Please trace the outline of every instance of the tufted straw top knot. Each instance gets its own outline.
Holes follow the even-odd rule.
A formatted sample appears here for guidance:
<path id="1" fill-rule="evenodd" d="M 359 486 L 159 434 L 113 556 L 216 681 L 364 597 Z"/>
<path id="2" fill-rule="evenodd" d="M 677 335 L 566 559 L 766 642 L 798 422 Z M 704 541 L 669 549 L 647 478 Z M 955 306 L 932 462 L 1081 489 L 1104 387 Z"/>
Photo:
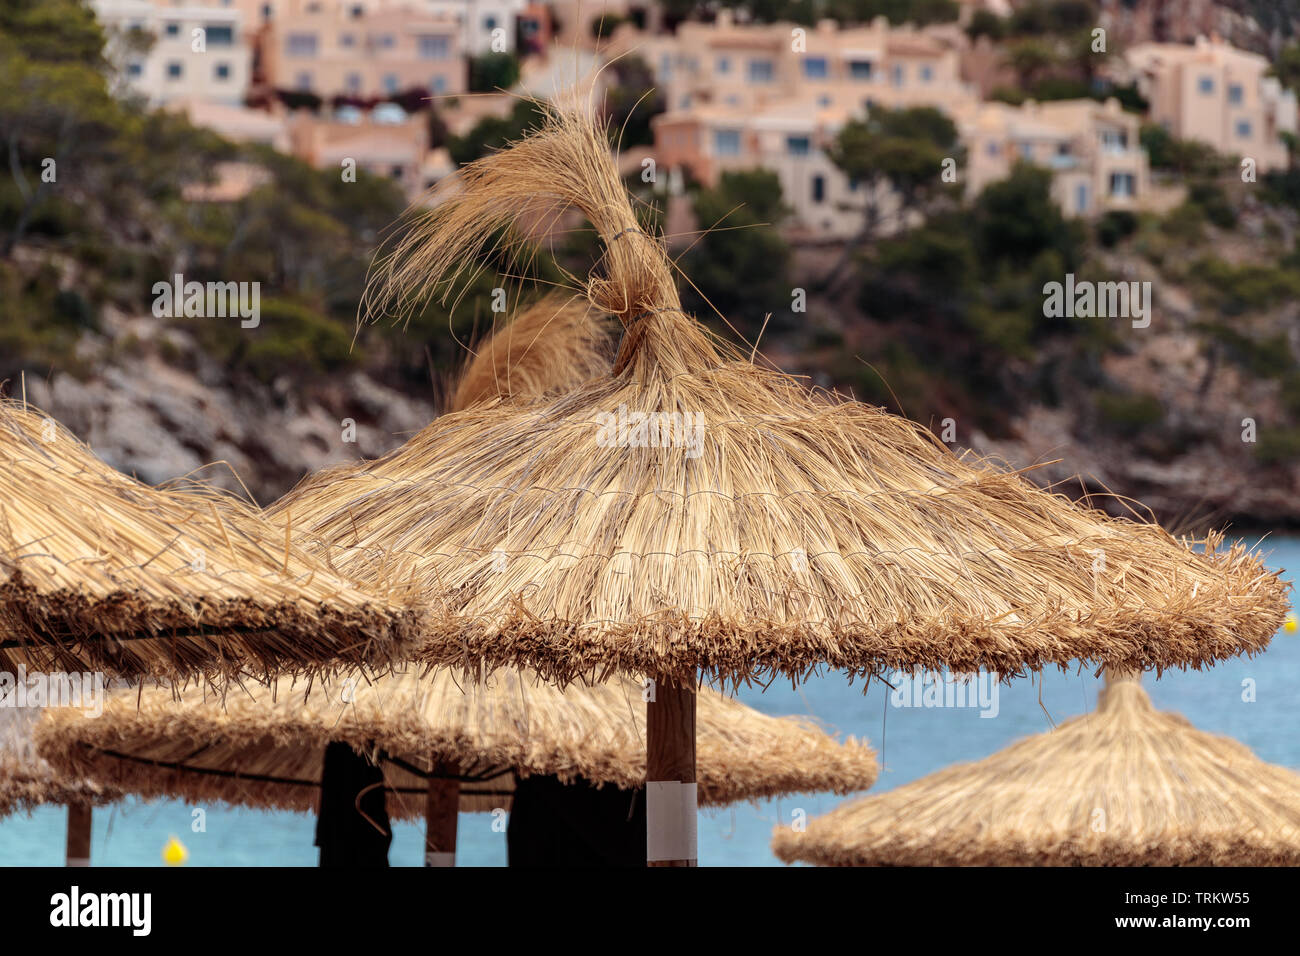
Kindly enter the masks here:
<path id="1" fill-rule="evenodd" d="M 1285 616 L 1287 585 L 1249 549 L 1214 536 L 1201 543 L 1177 539 L 1154 524 L 1118 519 L 1043 490 L 992 461 L 955 454 L 922 427 L 879 409 L 810 390 L 795 378 L 756 365 L 682 313 L 664 248 L 639 228 L 601 128 L 584 115 L 551 111 L 541 129 L 446 180 L 392 253 L 379 259 L 366 299 L 369 312 L 401 311 L 457 282 L 492 242 L 526 250 L 530 241 L 511 226 L 565 205 L 581 209 L 604 239 L 604 253 L 580 288 L 627 329 L 612 370 L 562 394 L 529 403 L 483 402 L 441 417 L 400 448 L 341 477 L 323 494 L 295 505 L 301 528 L 347 573 L 405 581 L 419 588 L 430 613 L 421 659 L 478 673 L 499 666 L 528 668 L 557 683 L 620 672 L 689 683 L 703 673 L 729 683 L 784 674 L 798 679 L 822 663 L 862 676 L 915 667 L 1010 674 L 1078 661 L 1137 670 L 1205 664 L 1265 648 Z"/>

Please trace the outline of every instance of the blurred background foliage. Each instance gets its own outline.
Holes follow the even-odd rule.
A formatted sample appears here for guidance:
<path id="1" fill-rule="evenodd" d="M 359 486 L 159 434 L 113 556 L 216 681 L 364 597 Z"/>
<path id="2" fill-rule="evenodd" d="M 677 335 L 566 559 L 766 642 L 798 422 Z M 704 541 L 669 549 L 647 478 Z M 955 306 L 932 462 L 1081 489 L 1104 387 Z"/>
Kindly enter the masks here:
<path id="1" fill-rule="evenodd" d="M 1202 395 L 1228 372 L 1276 384 L 1282 417 L 1255 449 L 1261 463 L 1293 460 L 1300 451 L 1300 369 L 1278 316 L 1300 298 L 1300 252 L 1293 237 L 1300 210 L 1300 170 L 1273 172 L 1247 188 L 1237 174 L 1237 161 L 1148 125 L 1141 132 L 1155 175 L 1186 183 L 1186 200 L 1164 215 L 1113 213 L 1092 221 L 1066 220 L 1052 200 L 1048 172 L 1026 164 L 970 201 L 940 176 L 942 159 L 963 160 L 956 130 L 939 110 L 880 111 L 844 126 L 828 156 L 856 182 L 897 195 L 907 227 L 887 231 L 869 209 L 857 238 L 835 250 L 800 249 L 779 227 L 787 215 L 776 176 L 762 171 L 727 173 L 713 189 L 684 184 L 700 231 L 675 244 L 685 303 L 713 326 L 761 347 L 820 384 L 893 407 L 926 424 L 950 415 L 997 438 L 1027 402 L 1083 405 L 1083 433 L 1138 443 L 1151 455 L 1166 457 L 1197 436 L 1194 424 L 1161 414 L 1161 395 L 1108 378 L 1104 360 L 1129 349 L 1110 319 L 1045 319 L 1042 287 L 1071 271 L 1080 279 L 1135 278 L 1134 264 L 1190 297 L 1196 346 L 1209 360 Z M 524 264 L 486 258 L 458 304 L 430 301 L 403 323 L 354 328 L 370 259 L 400 221 L 406 201 L 392 183 L 359 172 L 355 184 L 267 149 L 233 144 L 178 117 L 124 100 L 104 57 L 104 36 L 79 0 L 9 0 L 0 6 L 0 149 L 8 174 L 0 177 L 0 380 L 28 367 L 89 374 L 77 343 L 101 330 L 104 307 L 147 314 L 154 282 L 179 272 L 188 279 L 262 282 L 262 322 L 255 330 L 182 318 L 167 320 L 240 375 L 262 382 L 363 368 L 414 391 L 462 361 L 462 346 L 491 325 L 491 289 L 536 290 L 587 271 L 599 252 L 586 224 L 571 223 Z M 1087 39 L 1098 10 L 1091 0 L 1034 0 L 1004 19 L 977 13 L 965 29 L 1004 43 L 1020 83 L 1003 97 L 1117 96 L 1127 108 L 1141 108 L 1136 92 L 1100 85 Z M 957 4 L 944 0 L 758 0 L 744 5 L 758 19 L 940 22 L 955 20 Z M 613 139 L 625 149 L 653 143 L 649 119 L 664 108 L 645 62 L 632 55 L 616 62 L 605 105 Z M 519 138 L 539 120 L 536 106 L 521 100 L 506 118 L 487 117 L 464 136 L 450 136 L 432 111 L 429 128 L 461 165 Z M 262 184 L 233 202 L 187 202 L 189 191 L 214 182 L 220 164 L 236 161 L 259 169 Z M 519 65 L 510 58 L 485 57 L 473 63 L 474 88 L 492 89 L 512 83 Z M 650 225 L 662 224 L 663 193 L 631 177 Z M 1276 58 L 1279 78 L 1300 82 L 1300 46 L 1290 43 Z M 795 311 L 795 289 L 818 301 L 815 314 Z M 41 180 L 46 158 L 57 164 L 58 189 Z M 693 0 L 669 0 L 670 16 L 694 11 Z"/>

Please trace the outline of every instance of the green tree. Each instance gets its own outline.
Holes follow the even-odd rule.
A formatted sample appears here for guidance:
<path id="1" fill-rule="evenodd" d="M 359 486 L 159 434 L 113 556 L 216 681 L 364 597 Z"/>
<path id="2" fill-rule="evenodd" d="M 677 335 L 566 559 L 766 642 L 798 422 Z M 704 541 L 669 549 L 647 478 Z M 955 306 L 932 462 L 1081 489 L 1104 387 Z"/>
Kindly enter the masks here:
<path id="1" fill-rule="evenodd" d="M 853 120 L 843 126 L 828 152 L 830 160 L 859 186 L 860 194 L 864 196 L 862 229 L 846 246 L 840 258 L 823 280 L 832 286 L 842 279 L 858 248 L 878 234 L 883 225 L 882 201 L 888 188 L 896 194 L 900 202 L 899 219 L 905 217 L 935 195 L 941 185 L 946 160 L 961 161 L 961 150 L 955 125 L 944 113 L 930 106 L 895 110 L 873 111 L 866 120 Z"/>
<path id="2" fill-rule="evenodd" d="M 1294 91 L 1300 91 L 1300 40 L 1294 40 L 1282 47 L 1273 66 L 1272 71 L 1282 85 Z"/>
<path id="3" fill-rule="evenodd" d="M 793 323 L 789 274 L 790 250 L 778 227 L 789 212 L 782 201 L 780 182 L 775 173 L 764 169 L 723 173 L 716 188 L 699 190 L 692 205 L 699 229 L 708 230 L 685 256 L 682 268 L 696 287 L 683 290 L 687 308 L 703 318 L 713 315 L 715 309 L 752 342 L 769 312 L 776 327 Z"/>
<path id="4" fill-rule="evenodd" d="M 17 243 L 21 241 L 42 203 L 53 193 L 61 175 L 67 183 L 71 168 L 91 159 L 104 142 L 111 139 L 122 114 L 109 94 L 104 75 L 103 35 L 88 8 L 72 0 L 51 0 L 42 4 L 29 0 L 14 0 L 0 12 L 0 143 L 19 201 L 5 225 L 0 255 L 8 257 Z"/>
<path id="5" fill-rule="evenodd" d="M 502 148 L 523 137 L 525 133 L 538 125 L 542 115 L 538 106 L 531 100 L 523 99 L 516 102 L 506 117 L 485 116 L 463 137 L 452 135 L 447 138 L 447 149 L 453 161 L 460 165 L 464 165 L 494 150 Z"/>
<path id="6" fill-rule="evenodd" d="M 607 89 L 604 101 L 607 118 L 617 146 L 624 148 L 653 144 L 654 138 L 651 122 L 654 116 L 665 111 L 664 97 L 655 87 L 653 72 L 642 58 L 628 55 L 617 60 L 611 68 L 616 82 Z"/>
<path id="7" fill-rule="evenodd" d="M 982 260 L 991 263 L 1005 262 L 1014 265 L 1026 265 L 1045 252 L 1055 253 L 1067 271 L 1077 265 L 1081 257 L 1080 229 L 1066 220 L 1051 195 L 1052 172 L 1037 165 L 1022 162 L 1017 164 L 1007 179 L 989 184 L 976 199 L 973 211 L 973 231 Z"/>
<path id="8" fill-rule="evenodd" d="M 489 52 L 471 59 L 469 66 L 469 87 L 472 92 L 486 92 L 507 91 L 513 88 L 520 78 L 520 62 L 514 54 L 506 52 Z"/>

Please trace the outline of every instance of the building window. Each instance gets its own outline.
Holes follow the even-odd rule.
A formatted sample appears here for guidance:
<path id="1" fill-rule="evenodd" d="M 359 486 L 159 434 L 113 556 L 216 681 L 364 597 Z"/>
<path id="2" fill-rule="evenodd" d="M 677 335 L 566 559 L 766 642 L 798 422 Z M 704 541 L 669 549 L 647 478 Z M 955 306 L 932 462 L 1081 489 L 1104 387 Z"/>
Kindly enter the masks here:
<path id="1" fill-rule="evenodd" d="M 720 74 L 727 74 L 730 70 L 730 62 L 729 57 L 721 56 L 716 59 L 716 72 Z"/>
<path id="2" fill-rule="evenodd" d="M 1100 134 L 1101 144 L 1104 150 L 1108 152 L 1122 152 L 1128 149 L 1128 138 L 1126 130 L 1118 129 L 1103 129 Z"/>
<path id="3" fill-rule="evenodd" d="M 1252 135 L 1252 124 L 1247 120 L 1238 120 L 1235 125 L 1235 131 L 1238 138 L 1245 139 L 1249 139 Z"/>
<path id="4" fill-rule="evenodd" d="M 450 51 L 450 38 L 446 35 L 421 35 L 418 39 L 419 54 L 422 59 L 431 60 L 442 60 L 448 58 Z"/>
<path id="5" fill-rule="evenodd" d="M 296 80 L 296 87 L 299 91 L 310 92 L 313 84 L 313 78 L 311 73 L 306 71 L 297 73 Z"/>
<path id="6" fill-rule="evenodd" d="M 1201 76 L 1198 81 L 1198 89 L 1201 94 L 1206 95 L 1213 95 L 1215 86 L 1213 77 L 1209 76 Z"/>
<path id="7" fill-rule="evenodd" d="M 165 24 L 164 32 L 167 37 L 175 37 L 179 36 L 180 30 L 180 24 L 174 21 L 170 21 Z"/>
<path id="8" fill-rule="evenodd" d="M 829 74 L 829 66 L 826 57 L 810 57 L 803 58 L 803 72 L 806 79 L 813 80 L 819 80 L 826 79 Z"/>
<path id="9" fill-rule="evenodd" d="M 396 42 L 393 34 L 378 34 L 372 36 L 372 42 L 374 46 L 380 49 L 390 49 L 394 47 Z"/>
<path id="10" fill-rule="evenodd" d="M 231 46 L 234 42 L 234 31 L 232 27 L 227 25 L 205 25 L 205 38 L 208 46 Z"/>
<path id="11" fill-rule="evenodd" d="M 818 105 L 822 108 L 829 108 L 832 103 L 832 98 L 827 95 L 823 95 L 818 98 Z"/>
<path id="12" fill-rule="evenodd" d="M 901 64 L 896 64 L 892 70 L 893 85 L 900 87 L 903 85 L 904 79 L 904 66 Z"/>
<path id="13" fill-rule="evenodd" d="M 930 83 L 933 79 L 933 68 L 928 63 L 920 67 L 919 75 L 922 83 Z"/>
<path id="14" fill-rule="evenodd" d="M 345 48 L 353 48 L 355 45 L 355 35 L 351 33 L 345 33 L 339 35 L 339 46 Z"/>
<path id="15" fill-rule="evenodd" d="M 127 72 L 129 77 L 137 78 L 143 75 L 143 64 L 138 61 L 132 61 L 127 64 Z"/>
<path id="16" fill-rule="evenodd" d="M 273 13 L 273 6 L 269 3 L 264 3 L 261 8 L 261 14 L 263 19 L 268 20 L 272 19 Z"/>
<path id="17" fill-rule="evenodd" d="M 178 61 L 172 61 L 167 64 L 166 73 L 168 79 L 180 79 L 183 75 L 183 65 Z"/>
<path id="18" fill-rule="evenodd" d="M 353 5 L 350 10 L 351 16 L 358 19 L 364 15 L 364 7 L 360 5 Z"/>
<path id="19" fill-rule="evenodd" d="M 809 136 L 799 135 L 787 136 L 786 143 L 786 149 L 788 154 L 794 156 L 806 156 L 810 154 L 811 150 L 811 141 Z"/>
<path id="20" fill-rule="evenodd" d="M 1019 147 L 1019 151 L 1022 158 L 1029 161 L 1033 161 L 1034 157 L 1034 148 L 1032 143 L 1022 143 Z"/>
<path id="21" fill-rule="evenodd" d="M 1132 198 L 1135 193 L 1135 176 L 1131 173 L 1115 172 L 1110 174 L 1109 179 L 1110 194 L 1115 197 L 1122 198 Z"/>
<path id="22" fill-rule="evenodd" d="M 826 185 L 824 176 L 819 174 L 812 177 L 811 184 L 811 198 L 814 203 L 822 203 L 825 199 L 825 189 Z"/>
<path id="23" fill-rule="evenodd" d="M 740 155 L 741 133 L 738 129 L 719 129 L 714 131 L 714 151 L 717 156 L 736 156 Z"/>
<path id="24" fill-rule="evenodd" d="M 873 79 L 873 63 L 868 60 L 852 60 L 849 64 L 849 71 L 851 79 L 858 81 L 869 81 Z"/>
<path id="25" fill-rule="evenodd" d="M 399 81 L 396 74 L 389 73 L 384 75 L 382 79 L 382 84 L 386 93 L 391 94 L 398 92 L 399 85 Z"/>
<path id="26" fill-rule="evenodd" d="M 750 83 L 769 83 L 773 81 L 774 73 L 773 61 L 765 59 L 755 59 L 748 62 L 748 78 Z"/>
<path id="27" fill-rule="evenodd" d="M 353 94 L 360 94 L 362 90 L 362 76 L 358 73 L 353 72 L 348 74 L 345 80 L 345 84 L 348 91 Z"/>
<path id="28" fill-rule="evenodd" d="M 1228 99 L 1230 104 L 1237 105 L 1241 105 L 1244 98 L 1244 94 L 1243 87 L 1239 84 L 1230 84 L 1228 87 Z"/>
<path id="29" fill-rule="evenodd" d="M 430 89 L 433 94 L 443 94 L 446 90 L 446 77 L 440 74 L 432 77 L 430 84 Z"/>
<path id="30" fill-rule="evenodd" d="M 1001 151 L 998 142 L 989 141 L 986 146 L 986 154 L 991 158 L 995 158 L 999 156 Z"/>
<path id="31" fill-rule="evenodd" d="M 495 16 L 488 15 L 484 17 L 483 22 L 484 29 L 490 32 L 497 27 L 497 21 Z"/>
<path id="32" fill-rule="evenodd" d="M 218 81 L 224 81 L 230 79 L 230 67 L 228 63 L 217 63 L 214 68 L 214 78 Z"/>
<path id="33" fill-rule="evenodd" d="M 317 53 L 317 35 L 312 33 L 292 33 L 287 35 L 285 48 L 287 55 L 297 57 L 315 57 Z"/>
<path id="34" fill-rule="evenodd" d="M 1089 205 L 1089 192 L 1087 184 L 1077 184 L 1075 190 L 1075 212 L 1079 214 L 1087 214 Z"/>

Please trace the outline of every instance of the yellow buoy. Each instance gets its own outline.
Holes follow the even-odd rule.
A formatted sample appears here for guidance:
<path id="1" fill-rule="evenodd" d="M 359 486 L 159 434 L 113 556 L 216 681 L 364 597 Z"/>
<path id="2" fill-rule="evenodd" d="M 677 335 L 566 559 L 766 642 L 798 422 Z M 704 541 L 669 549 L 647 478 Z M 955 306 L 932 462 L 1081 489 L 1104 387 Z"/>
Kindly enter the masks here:
<path id="1" fill-rule="evenodd" d="M 162 851 L 163 861 L 169 866 L 180 866 L 186 862 L 189 854 L 185 847 L 175 836 L 171 836 Z"/>
<path id="2" fill-rule="evenodd" d="M 1296 633 L 1298 628 L 1297 620 L 1295 615 L 1289 615 L 1284 624 L 1284 630 L 1288 633 Z"/>

